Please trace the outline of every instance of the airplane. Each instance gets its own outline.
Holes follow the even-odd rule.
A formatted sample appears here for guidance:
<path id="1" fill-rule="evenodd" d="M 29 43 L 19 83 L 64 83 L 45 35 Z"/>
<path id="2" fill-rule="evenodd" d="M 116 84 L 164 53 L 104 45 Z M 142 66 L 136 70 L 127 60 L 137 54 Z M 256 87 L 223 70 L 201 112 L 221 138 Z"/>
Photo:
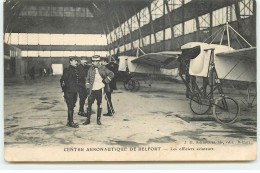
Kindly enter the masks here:
<path id="1" fill-rule="evenodd" d="M 140 87 L 140 77 L 137 81 L 137 77 L 133 77 L 133 76 L 137 76 L 141 74 L 145 74 L 146 77 L 141 77 L 143 81 L 151 87 L 152 83 L 152 76 L 155 75 L 162 75 L 171 76 L 175 78 L 178 76 L 178 64 L 177 60 L 181 52 L 177 51 L 168 51 L 153 53 L 149 53 L 147 54 L 143 52 L 140 48 L 136 49 L 139 50 L 144 54 L 140 56 L 138 56 L 138 50 L 137 52 L 137 56 L 120 56 L 118 57 L 119 61 L 119 66 L 118 71 L 128 73 L 133 75 L 131 77 L 127 77 L 127 75 L 124 77 L 127 79 L 124 83 L 124 85 L 127 90 L 134 91 L 138 90 Z"/>
<path id="2" fill-rule="evenodd" d="M 119 56 L 119 71 L 125 71 L 126 67 L 128 66 L 130 72 L 140 73 L 155 74 L 163 74 L 162 69 L 174 69 L 178 67 L 178 62 L 176 61 L 181 52 L 175 51 L 163 51 L 165 52 L 150 53 L 135 57 L 133 56 Z M 169 63 L 174 62 L 172 61 L 176 62 L 171 67 Z"/>
<path id="3" fill-rule="evenodd" d="M 196 42 L 192 42 L 184 45 L 180 48 L 183 50 L 191 49 L 195 47 L 200 47 L 200 52 L 195 58 L 190 60 L 190 64 L 189 73 L 191 75 L 203 77 L 207 77 L 208 70 L 209 64 L 210 53 L 210 49 L 214 49 L 214 55 L 215 65 L 219 78 L 222 79 L 251 82 L 256 82 L 256 47 L 245 48 L 237 50 L 224 45 L 211 44 Z"/>
<path id="4" fill-rule="evenodd" d="M 138 49 L 136 57 L 132 56 L 119 56 L 119 71 L 124 71 L 128 68 L 129 72 L 134 73 L 144 73 L 149 75 L 153 74 L 157 74 L 170 75 L 176 77 L 179 75 L 180 59 L 188 55 L 189 55 L 189 75 L 197 77 L 209 78 L 209 74 L 210 60 L 212 50 L 214 49 L 214 65 L 219 79 L 225 79 L 229 81 L 238 81 L 252 83 L 256 83 L 256 47 L 251 46 L 244 38 L 227 23 L 223 27 L 215 33 L 215 37 L 210 43 L 200 42 L 190 42 L 185 44 L 181 47 L 181 51 L 167 51 L 154 53 L 150 53 L 146 54 L 139 48 Z M 230 45 L 230 37 L 229 33 L 235 34 L 250 47 L 238 49 L 233 49 Z M 246 102 L 242 101 L 249 108 L 255 107 L 254 103 L 256 96 L 256 92 L 254 95 L 252 100 L 251 96 L 251 92 L 248 86 L 247 91 L 247 99 L 243 96 Z M 220 44 L 211 44 L 221 32 L 223 32 L 220 40 Z M 228 45 L 222 45 L 224 33 L 227 33 L 227 39 Z M 144 55 L 139 56 L 139 49 Z M 236 40 L 239 41 L 235 35 Z M 239 45 L 243 45 L 240 42 Z"/>
<path id="5" fill-rule="evenodd" d="M 241 100 L 248 108 L 252 108 L 257 105 L 254 102 L 256 98 L 256 93 L 251 95 L 250 85 L 256 85 L 256 47 L 254 47 L 250 44 L 236 31 L 227 23 L 222 29 L 223 34 L 220 40 L 220 44 L 212 44 L 213 40 L 210 44 L 203 42 L 192 42 L 185 44 L 181 46 L 182 54 L 183 59 L 188 57 L 184 57 L 190 54 L 189 69 L 189 75 L 198 77 L 209 78 L 209 67 L 212 65 L 209 63 L 213 63 L 215 69 L 217 74 L 217 78 L 227 81 L 234 89 L 234 87 L 231 81 L 235 81 L 241 83 L 247 83 L 247 98 L 241 93 L 245 101 Z M 240 46 L 241 44 L 238 39 L 239 38 L 248 46 L 245 48 L 237 49 L 233 49 L 230 45 L 230 37 L 229 33 L 233 33 Z M 227 34 L 227 45 L 221 45 L 225 31 Z M 212 51 L 213 49 L 213 62 L 210 61 Z M 221 31 L 217 34 L 218 36 Z"/>

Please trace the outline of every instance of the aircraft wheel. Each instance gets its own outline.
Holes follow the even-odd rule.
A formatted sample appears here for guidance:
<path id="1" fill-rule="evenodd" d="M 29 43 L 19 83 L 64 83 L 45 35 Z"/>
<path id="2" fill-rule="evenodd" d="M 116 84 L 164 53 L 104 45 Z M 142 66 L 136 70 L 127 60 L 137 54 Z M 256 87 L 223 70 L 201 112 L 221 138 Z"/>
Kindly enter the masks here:
<path id="1" fill-rule="evenodd" d="M 234 123 L 237 119 L 240 113 L 240 109 L 238 103 L 235 99 L 232 98 L 227 96 L 225 96 L 218 98 L 215 102 L 215 103 L 213 107 L 213 112 L 215 117 L 217 121 L 223 124 L 227 124 Z"/>
<path id="2" fill-rule="evenodd" d="M 193 113 L 200 115 L 204 115 L 205 114 L 209 111 L 211 106 L 210 105 L 210 100 L 208 99 L 203 99 L 200 97 L 199 96 L 197 93 L 196 95 L 192 96 L 190 100 L 190 107 Z"/>
<path id="3" fill-rule="evenodd" d="M 134 79 L 134 84 L 135 88 L 134 91 L 138 91 L 140 88 L 140 82 L 139 81 Z"/>
<path id="4" fill-rule="evenodd" d="M 125 90 L 128 90 L 128 82 L 124 82 L 124 86 Z"/>
<path id="5" fill-rule="evenodd" d="M 129 80 L 128 85 L 128 90 L 133 91 L 134 91 L 135 87 L 135 83 L 134 80 L 130 79 L 132 80 Z"/>

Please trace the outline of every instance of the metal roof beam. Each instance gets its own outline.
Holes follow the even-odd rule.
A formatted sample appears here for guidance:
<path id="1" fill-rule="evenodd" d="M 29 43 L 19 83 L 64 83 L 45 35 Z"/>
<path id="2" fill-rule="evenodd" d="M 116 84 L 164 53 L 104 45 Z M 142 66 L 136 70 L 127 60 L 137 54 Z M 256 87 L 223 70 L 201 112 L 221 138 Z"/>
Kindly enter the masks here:
<path id="1" fill-rule="evenodd" d="M 194 0 L 189 3 L 182 6 L 181 7 L 170 12 L 171 22 L 172 23 L 169 22 L 165 23 L 165 28 L 161 28 L 162 26 L 163 21 L 166 20 L 169 16 L 165 15 L 153 21 L 153 25 L 154 33 L 151 29 L 151 23 L 144 25 L 141 29 L 143 35 L 142 36 L 144 37 L 148 35 L 150 35 L 159 31 L 163 29 L 166 29 L 170 27 L 178 24 L 183 23 L 183 20 L 186 21 L 193 19 L 199 15 L 200 16 L 209 13 L 213 11 L 227 6 L 239 1 L 241 0 L 228 0 L 230 1 L 224 0 L 217 0 L 219 1 L 211 0 L 206 0 L 205 3 L 205 7 L 204 9 L 197 12 L 198 8 L 195 8 L 200 1 L 201 0 Z M 137 30 L 132 33 L 132 37 L 133 41 L 139 38 L 139 31 Z M 128 35 L 124 37 L 129 37 L 129 35 Z M 127 40 L 129 39 L 124 39 Z"/>
<path id="2" fill-rule="evenodd" d="M 103 32 L 99 22 L 93 18 L 83 18 L 77 17 L 79 18 L 69 17 L 18 17 L 15 22 L 12 22 L 11 26 L 9 27 L 5 26 L 8 25 L 7 21 L 4 22 L 5 28 L 7 28 L 6 33 L 12 32 L 13 33 L 53 33 L 61 34 L 59 33 L 70 34 L 102 34 Z"/>
<path id="3" fill-rule="evenodd" d="M 12 45 L 22 50 L 35 51 L 107 51 L 107 46 L 103 45 Z"/>

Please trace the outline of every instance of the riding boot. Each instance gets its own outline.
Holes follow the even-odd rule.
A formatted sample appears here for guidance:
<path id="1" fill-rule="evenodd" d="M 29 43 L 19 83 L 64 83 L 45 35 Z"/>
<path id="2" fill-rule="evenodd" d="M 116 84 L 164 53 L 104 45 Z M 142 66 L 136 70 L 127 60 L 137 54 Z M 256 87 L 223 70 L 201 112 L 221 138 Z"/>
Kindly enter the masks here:
<path id="1" fill-rule="evenodd" d="M 70 111 L 68 111 L 68 115 L 66 127 L 67 125 L 68 127 L 71 121 Z"/>
<path id="2" fill-rule="evenodd" d="M 114 113 L 115 113 L 112 102 L 110 102 L 108 103 L 107 101 L 107 107 L 109 111 L 107 112 Z"/>
<path id="3" fill-rule="evenodd" d="M 87 125 L 90 124 L 91 113 L 91 109 L 93 108 L 89 107 L 87 109 L 87 116 L 86 114 L 87 118 L 86 120 L 83 124 L 83 125 Z"/>
<path id="4" fill-rule="evenodd" d="M 80 126 L 78 124 L 73 122 L 73 115 L 74 111 L 73 110 L 69 110 L 68 113 L 68 121 L 67 126 L 75 128 L 78 128 Z"/>
<path id="5" fill-rule="evenodd" d="M 115 113 L 112 102 L 111 103 L 111 112 L 114 114 Z"/>
<path id="6" fill-rule="evenodd" d="M 188 88 L 186 91 L 186 98 L 189 98 L 190 97 L 189 93 L 190 95 Z"/>
<path id="7" fill-rule="evenodd" d="M 108 102 L 107 103 L 107 107 L 108 113 L 102 115 L 105 116 L 112 116 L 112 114 L 113 108 L 111 107 L 110 109 L 110 106 Z M 111 110 L 111 108 L 112 108 L 112 109 Z M 114 112 L 113 111 L 113 113 L 114 113 Z"/>
<path id="8" fill-rule="evenodd" d="M 86 117 L 86 113 L 84 112 L 84 108 L 85 100 L 84 99 L 80 99 L 79 104 L 80 102 L 79 107 L 78 115 Z"/>
<path id="9" fill-rule="evenodd" d="M 98 107 L 97 112 L 97 124 L 100 125 L 101 125 L 101 121 L 100 120 L 101 116 L 102 108 Z"/>
<path id="10" fill-rule="evenodd" d="M 103 116 L 113 116 L 111 112 L 109 110 L 108 113 L 103 114 Z"/>

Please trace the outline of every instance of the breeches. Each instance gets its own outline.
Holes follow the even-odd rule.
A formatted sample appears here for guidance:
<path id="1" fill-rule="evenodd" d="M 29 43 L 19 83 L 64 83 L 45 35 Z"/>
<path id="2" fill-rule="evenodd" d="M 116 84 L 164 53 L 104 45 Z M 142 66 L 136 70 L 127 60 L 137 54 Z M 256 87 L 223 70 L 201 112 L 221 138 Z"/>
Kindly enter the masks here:
<path id="1" fill-rule="evenodd" d="M 73 110 L 77 101 L 77 92 L 65 92 L 64 95 L 64 97 L 66 101 L 67 106 L 69 110 Z"/>
<path id="2" fill-rule="evenodd" d="M 107 104 L 107 108 L 108 112 L 112 112 L 113 110 L 113 105 L 111 99 L 111 92 L 107 92 L 106 90 L 106 96 Z"/>
<path id="3" fill-rule="evenodd" d="M 87 96 L 87 89 L 85 88 L 80 87 L 78 92 L 79 94 L 79 101 L 80 99 L 79 104 L 79 111 L 84 112 L 84 106 Z"/>
<path id="4" fill-rule="evenodd" d="M 92 91 L 89 97 L 88 98 L 88 107 L 91 107 L 95 100 L 97 100 L 97 105 L 100 106 L 102 102 L 102 89 L 98 90 L 92 90 Z"/>
<path id="5" fill-rule="evenodd" d="M 79 96 L 80 100 L 85 100 L 87 97 L 87 89 L 85 88 L 80 87 L 79 90 L 78 94 L 79 92 Z"/>
<path id="6" fill-rule="evenodd" d="M 107 101 L 111 102 L 111 92 L 107 92 L 106 90 L 106 94 L 107 98 L 106 97 Z"/>

